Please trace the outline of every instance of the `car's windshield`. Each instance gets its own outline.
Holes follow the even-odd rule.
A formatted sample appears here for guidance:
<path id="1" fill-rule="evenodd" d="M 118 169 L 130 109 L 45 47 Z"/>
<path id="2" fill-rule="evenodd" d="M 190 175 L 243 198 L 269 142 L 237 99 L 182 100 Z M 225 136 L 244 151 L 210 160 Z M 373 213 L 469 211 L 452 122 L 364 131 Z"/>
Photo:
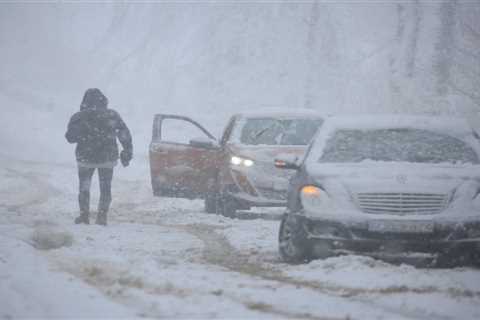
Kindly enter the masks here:
<path id="1" fill-rule="evenodd" d="M 323 121 L 319 119 L 286 119 L 264 118 L 251 118 L 246 120 L 240 131 L 240 143 L 248 145 L 307 145 L 310 141 Z"/>
<path id="2" fill-rule="evenodd" d="M 382 129 L 380 130 L 337 130 L 327 142 L 323 153 L 318 162 L 324 163 L 337 162 L 344 163 L 348 162 L 353 163 L 367 160 L 392 162 L 393 161 L 419 163 L 466 163 L 479 164 L 478 154 L 467 144 L 463 141 L 449 135 L 436 133 L 431 131 L 415 129 Z"/>

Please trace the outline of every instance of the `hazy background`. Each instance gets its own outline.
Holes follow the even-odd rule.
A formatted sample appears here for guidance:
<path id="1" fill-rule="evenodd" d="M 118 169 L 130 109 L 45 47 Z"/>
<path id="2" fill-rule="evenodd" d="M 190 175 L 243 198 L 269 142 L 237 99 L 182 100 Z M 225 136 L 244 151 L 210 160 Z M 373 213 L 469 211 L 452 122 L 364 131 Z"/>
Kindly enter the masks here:
<path id="1" fill-rule="evenodd" d="M 111 2 L 98 4 L 24 3 L 0 3 L 0 142 L 2 153 L 8 156 L 59 162 L 74 161 L 73 149 L 63 138 L 68 119 L 78 108 L 85 89 L 98 86 L 110 99 L 110 106 L 118 110 L 132 130 L 137 154 L 146 153 L 150 137 L 152 117 L 154 113 L 174 113 L 190 115 L 218 136 L 231 113 L 267 106 L 315 109 L 326 114 L 339 113 L 394 112 L 464 115 L 471 116 L 480 112 L 480 1 L 338 2 L 226 2 L 195 3 L 161 2 L 140 4 Z"/>

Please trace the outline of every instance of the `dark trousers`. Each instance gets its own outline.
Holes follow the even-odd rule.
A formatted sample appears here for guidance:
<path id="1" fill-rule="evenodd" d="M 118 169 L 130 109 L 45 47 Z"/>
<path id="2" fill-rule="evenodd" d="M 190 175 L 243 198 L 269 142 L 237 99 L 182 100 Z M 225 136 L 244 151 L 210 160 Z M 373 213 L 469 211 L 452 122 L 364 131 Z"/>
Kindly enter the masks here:
<path id="1" fill-rule="evenodd" d="M 84 214 L 88 214 L 90 207 L 90 190 L 92 177 L 94 173 L 95 168 L 78 167 L 79 183 L 79 196 L 78 196 L 80 211 Z M 111 184 L 113 176 L 113 168 L 97 168 L 99 177 L 100 197 L 98 208 L 98 212 L 108 212 L 110 204 L 112 199 L 111 194 Z"/>

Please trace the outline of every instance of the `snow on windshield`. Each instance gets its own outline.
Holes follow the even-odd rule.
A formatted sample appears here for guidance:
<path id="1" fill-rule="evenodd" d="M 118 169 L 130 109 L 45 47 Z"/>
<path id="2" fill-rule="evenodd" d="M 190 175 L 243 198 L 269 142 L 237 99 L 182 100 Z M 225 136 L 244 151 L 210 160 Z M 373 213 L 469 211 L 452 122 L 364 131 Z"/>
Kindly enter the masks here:
<path id="1" fill-rule="evenodd" d="M 478 156 L 472 148 L 464 142 L 448 135 L 436 133 L 431 131 L 416 129 L 408 129 L 355 130 L 353 129 L 345 130 L 339 130 L 328 140 L 323 153 L 317 162 L 324 163 L 337 162 L 350 163 L 360 162 L 366 160 L 380 161 L 393 162 L 391 161 L 418 163 L 464 163 L 479 164 Z"/>
<path id="2" fill-rule="evenodd" d="M 237 126 L 237 135 L 240 143 L 247 145 L 307 145 L 310 141 L 317 130 L 322 123 L 322 120 L 318 119 L 286 119 L 264 118 L 251 118 L 240 121 L 244 122 Z"/>

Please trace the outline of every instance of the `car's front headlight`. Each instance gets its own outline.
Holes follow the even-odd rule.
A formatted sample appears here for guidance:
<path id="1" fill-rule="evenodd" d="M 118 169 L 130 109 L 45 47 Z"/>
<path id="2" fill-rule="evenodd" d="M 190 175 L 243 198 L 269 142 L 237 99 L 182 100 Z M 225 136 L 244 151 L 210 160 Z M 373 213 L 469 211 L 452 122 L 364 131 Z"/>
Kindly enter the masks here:
<path id="1" fill-rule="evenodd" d="M 312 185 L 305 185 L 300 191 L 300 197 L 303 208 L 307 211 L 319 212 L 323 209 L 325 209 L 331 205 L 331 201 L 330 198 L 324 190 L 316 186 Z"/>
<path id="2" fill-rule="evenodd" d="M 254 161 L 253 160 L 237 156 L 232 156 L 230 160 L 230 163 L 233 165 L 237 166 L 250 167 L 254 165 Z"/>

